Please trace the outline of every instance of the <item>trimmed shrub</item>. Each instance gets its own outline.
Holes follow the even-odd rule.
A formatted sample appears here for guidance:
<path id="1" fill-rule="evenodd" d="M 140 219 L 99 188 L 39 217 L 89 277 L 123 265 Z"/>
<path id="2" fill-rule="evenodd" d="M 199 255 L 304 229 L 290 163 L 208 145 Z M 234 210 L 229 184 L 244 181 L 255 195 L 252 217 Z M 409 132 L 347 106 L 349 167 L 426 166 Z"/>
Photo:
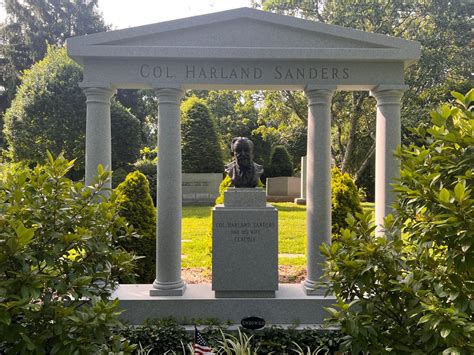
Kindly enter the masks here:
<path id="1" fill-rule="evenodd" d="M 184 173 L 221 173 L 224 169 L 222 153 L 219 144 L 215 126 L 205 101 L 195 97 L 191 97 L 182 103 L 181 107 L 182 127 L 182 169 Z"/>
<path id="2" fill-rule="evenodd" d="M 133 165 L 135 169 L 139 171 L 145 175 L 148 181 L 150 190 L 150 194 L 153 202 L 156 207 L 157 195 L 156 193 L 157 189 L 157 148 L 151 149 L 145 146 L 140 152 L 140 157 Z"/>
<path id="3" fill-rule="evenodd" d="M 292 176 L 293 172 L 293 166 L 290 155 L 285 147 L 281 145 L 278 145 L 273 148 L 270 159 L 270 166 L 266 172 L 266 177 L 275 177 Z"/>
<path id="4" fill-rule="evenodd" d="M 117 352 L 127 347 L 122 338 L 113 334 L 111 329 L 123 326 L 117 318 L 120 313 L 117 309 L 118 301 L 110 301 L 111 293 L 118 285 L 118 277 L 132 274 L 134 265 L 132 255 L 120 248 L 118 242 L 121 237 L 131 237 L 131 231 L 117 212 L 117 206 L 114 193 L 108 200 L 101 195 L 101 189 L 111 173 L 100 170 L 94 187 L 87 187 L 80 183 L 76 183 L 65 177 L 74 164 L 60 156 L 56 160 L 49 154 L 49 160 L 33 169 L 25 168 L 5 171 L 10 165 L 1 166 L 2 175 L 7 177 L 0 182 L 0 354 L 91 354 Z"/>
<path id="5" fill-rule="evenodd" d="M 112 176 L 112 188 L 116 188 L 121 182 L 123 182 L 128 174 L 128 172 L 123 168 L 119 168 L 115 170 L 114 169 Z"/>
<path id="6" fill-rule="evenodd" d="M 129 109 L 124 107 L 121 103 L 115 100 L 112 100 L 111 107 L 111 134 L 112 156 L 112 169 L 117 169 L 122 168 L 129 172 L 132 170 L 131 166 L 139 157 L 139 153 L 142 145 L 141 126 L 140 121 L 133 115 Z"/>
<path id="7" fill-rule="evenodd" d="M 62 152 L 69 157 L 77 157 L 76 162 L 69 174 L 73 179 L 78 180 L 84 176 L 85 135 L 86 123 L 86 98 L 78 84 L 82 81 L 82 70 L 80 66 L 67 56 L 66 49 L 54 49 L 50 48 L 45 58 L 35 64 L 23 74 L 22 81 L 16 96 L 4 117 L 4 133 L 8 146 L 9 152 L 14 161 L 26 160 L 32 162 L 42 162 L 44 153 L 47 149 L 56 155 Z M 140 123 L 132 114 L 116 101 L 112 99 L 111 110 L 111 118 L 113 169 L 125 167 L 136 160 L 141 142 Z"/>
<path id="8" fill-rule="evenodd" d="M 251 349 L 258 349 L 258 354 L 337 354 L 343 339 L 343 334 L 335 330 L 306 329 L 300 330 L 292 328 L 285 329 L 276 326 L 266 327 L 261 330 L 252 331 L 240 327 L 236 330 L 228 330 L 225 324 L 220 324 L 213 320 L 208 321 L 204 320 L 204 324 L 210 324 L 200 331 L 207 342 L 215 353 L 236 354 L 254 354 Z M 148 351 L 153 354 L 178 353 L 187 353 L 193 339 L 192 335 L 185 331 L 184 327 L 180 326 L 176 321 L 166 319 L 164 320 L 153 320 L 147 321 L 141 326 L 130 326 L 119 331 L 120 335 L 141 346 L 144 351 Z"/>
<path id="9" fill-rule="evenodd" d="M 338 234 L 341 229 L 348 226 L 346 219 L 349 213 L 355 215 L 362 212 L 361 202 L 358 189 L 350 175 L 346 173 L 342 173 L 337 167 L 333 167 L 331 171 L 331 194 L 332 216 L 332 234 Z"/>
<path id="10" fill-rule="evenodd" d="M 155 280 L 156 236 L 156 215 L 154 206 L 150 196 L 148 182 L 145 176 L 137 171 L 128 174 L 125 180 L 116 188 L 117 200 L 119 214 L 125 218 L 142 238 L 128 238 L 121 241 L 121 245 L 127 250 L 143 257 L 137 261 L 137 283 L 151 283 Z"/>
<path id="11" fill-rule="evenodd" d="M 340 230 L 348 226 L 346 220 L 348 213 L 354 214 L 362 212 L 361 202 L 358 189 L 353 180 L 347 173 L 342 174 L 336 166 L 332 170 L 331 185 L 332 203 L 332 233 L 336 235 L 339 234 Z M 226 176 L 221 183 L 219 187 L 219 195 L 215 201 L 215 204 L 224 204 L 224 193 L 228 188 L 232 186 L 232 182 L 229 176 Z M 263 187 L 263 183 L 259 180 L 257 187 Z"/>

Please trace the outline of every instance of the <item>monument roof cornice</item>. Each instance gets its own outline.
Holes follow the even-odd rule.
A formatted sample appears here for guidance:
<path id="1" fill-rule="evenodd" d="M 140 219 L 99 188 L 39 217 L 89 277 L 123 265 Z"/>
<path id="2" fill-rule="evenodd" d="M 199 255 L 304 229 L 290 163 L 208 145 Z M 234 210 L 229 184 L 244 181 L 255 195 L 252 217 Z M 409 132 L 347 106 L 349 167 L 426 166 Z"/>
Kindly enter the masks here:
<path id="1" fill-rule="evenodd" d="M 177 58 L 181 59 L 246 60 L 269 60 L 340 61 L 347 60 L 372 62 L 376 61 L 403 62 L 406 67 L 420 58 L 420 46 L 418 42 L 302 19 L 249 8 L 231 10 L 124 29 L 71 38 L 67 40 L 68 54 L 81 64 L 85 58 L 148 58 L 166 59 Z"/>

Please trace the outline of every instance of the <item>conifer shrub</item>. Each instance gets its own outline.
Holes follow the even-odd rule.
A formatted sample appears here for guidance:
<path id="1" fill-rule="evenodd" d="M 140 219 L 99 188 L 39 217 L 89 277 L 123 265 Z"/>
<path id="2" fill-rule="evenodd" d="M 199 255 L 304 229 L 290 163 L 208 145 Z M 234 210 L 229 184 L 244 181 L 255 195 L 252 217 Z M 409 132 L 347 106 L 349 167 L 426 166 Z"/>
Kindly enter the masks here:
<path id="1" fill-rule="evenodd" d="M 338 234 L 341 229 L 348 226 L 346 220 L 348 213 L 355 215 L 362 212 L 360 197 L 358 188 L 349 174 L 341 172 L 337 167 L 333 167 L 331 171 L 331 197 L 332 219 L 332 234 Z"/>
<path id="2" fill-rule="evenodd" d="M 129 223 L 142 238 L 129 238 L 121 240 L 121 245 L 128 251 L 132 252 L 143 258 L 137 260 L 137 283 L 151 283 L 155 280 L 156 236 L 156 215 L 154 206 L 150 195 L 148 182 L 144 174 L 138 171 L 135 171 L 128 174 L 124 181 L 116 187 L 117 201 L 120 215 L 126 219 Z"/>
<path id="3" fill-rule="evenodd" d="M 224 170 L 223 159 L 214 122 L 213 121 L 208 107 L 205 101 L 195 97 L 191 97 L 182 103 L 181 107 L 182 137 L 182 169 L 184 173 L 220 173 Z"/>
<path id="4" fill-rule="evenodd" d="M 139 171 L 145 175 L 148 181 L 150 190 L 150 194 L 153 202 L 156 206 L 157 196 L 156 192 L 157 188 L 157 148 L 152 148 L 146 147 L 140 150 L 140 157 L 133 165 L 135 169 Z"/>
<path id="5" fill-rule="evenodd" d="M 112 188 L 116 188 L 121 182 L 123 182 L 128 174 L 128 173 L 125 169 L 121 167 L 113 171 L 112 178 Z"/>
<path id="6" fill-rule="evenodd" d="M 266 172 L 266 177 L 281 177 L 288 176 L 286 177 L 292 176 L 293 172 L 293 166 L 291 158 L 285 146 L 279 145 L 273 148 L 270 159 L 270 166 L 266 169 L 265 174 Z"/>

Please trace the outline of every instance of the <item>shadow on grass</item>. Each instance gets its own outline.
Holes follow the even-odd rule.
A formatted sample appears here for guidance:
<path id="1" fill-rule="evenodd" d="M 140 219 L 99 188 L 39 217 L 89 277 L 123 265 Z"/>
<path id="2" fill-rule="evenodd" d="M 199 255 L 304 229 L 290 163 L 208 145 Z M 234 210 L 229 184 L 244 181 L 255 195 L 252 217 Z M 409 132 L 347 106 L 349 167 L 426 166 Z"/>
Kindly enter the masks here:
<path id="1" fill-rule="evenodd" d="M 297 212 L 304 211 L 306 210 L 306 206 L 285 204 L 272 203 L 272 205 L 278 209 L 278 211 L 291 212 Z"/>
<path id="2" fill-rule="evenodd" d="M 188 206 L 183 206 L 182 211 L 182 217 L 185 218 L 210 218 L 212 206 L 207 205 L 203 206 L 190 205 Z"/>

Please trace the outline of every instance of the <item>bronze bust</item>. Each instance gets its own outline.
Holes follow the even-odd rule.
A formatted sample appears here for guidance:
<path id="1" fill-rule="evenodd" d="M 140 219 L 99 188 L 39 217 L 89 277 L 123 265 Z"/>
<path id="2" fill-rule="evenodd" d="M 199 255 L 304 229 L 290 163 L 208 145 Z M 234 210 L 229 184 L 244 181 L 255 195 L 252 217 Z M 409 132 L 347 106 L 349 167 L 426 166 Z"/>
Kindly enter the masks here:
<path id="1" fill-rule="evenodd" d="M 246 137 L 236 137 L 232 139 L 231 148 L 233 159 L 234 160 L 225 167 L 226 172 L 232 180 L 232 185 L 237 188 L 251 188 L 256 187 L 263 172 L 263 168 L 261 165 L 254 163 L 253 158 L 254 158 L 253 151 L 254 143 Z"/>

